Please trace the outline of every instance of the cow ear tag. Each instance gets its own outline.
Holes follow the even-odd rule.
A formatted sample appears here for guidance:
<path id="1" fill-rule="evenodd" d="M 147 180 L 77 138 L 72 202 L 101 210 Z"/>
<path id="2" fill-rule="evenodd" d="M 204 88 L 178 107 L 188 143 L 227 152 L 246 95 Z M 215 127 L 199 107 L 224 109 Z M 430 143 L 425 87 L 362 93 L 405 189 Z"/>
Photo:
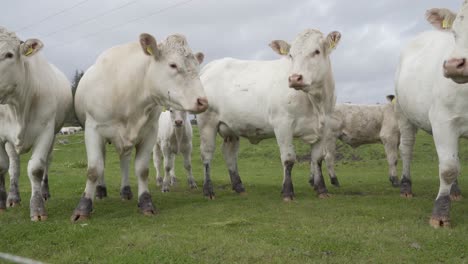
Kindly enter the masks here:
<path id="1" fill-rule="evenodd" d="M 450 24 L 449 20 L 446 18 L 445 18 L 442 23 L 442 27 L 443 29 L 447 29 L 450 28 L 451 25 Z"/>
<path id="2" fill-rule="evenodd" d="M 24 55 L 27 56 L 31 55 L 34 51 L 35 50 L 31 47 L 30 46 Z"/>
<path id="3" fill-rule="evenodd" d="M 151 47 L 149 45 L 146 49 L 147 53 L 151 55 L 153 55 L 153 51 Z"/>
<path id="4" fill-rule="evenodd" d="M 397 103 L 396 102 L 396 98 L 395 98 L 390 102 L 393 104 Z"/>
<path id="5" fill-rule="evenodd" d="M 162 108 L 162 112 L 168 111 L 167 110 L 166 106 L 163 106 Z"/>
<path id="6" fill-rule="evenodd" d="M 288 53 L 286 50 L 281 47 L 280 50 L 280 54 L 283 55 L 287 55 Z"/>
<path id="7" fill-rule="evenodd" d="M 336 41 L 335 40 L 331 40 L 330 45 L 330 49 L 334 49 L 336 46 Z"/>

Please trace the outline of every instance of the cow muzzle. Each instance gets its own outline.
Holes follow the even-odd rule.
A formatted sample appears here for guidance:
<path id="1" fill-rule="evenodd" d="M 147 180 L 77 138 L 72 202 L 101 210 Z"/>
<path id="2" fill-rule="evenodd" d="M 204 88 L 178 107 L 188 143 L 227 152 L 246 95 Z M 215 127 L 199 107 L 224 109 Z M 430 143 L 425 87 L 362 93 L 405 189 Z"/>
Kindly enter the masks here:
<path id="1" fill-rule="evenodd" d="M 183 125 L 183 121 L 181 120 L 175 120 L 174 123 L 176 127 L 181 127 Z"/>
<path id="2" fill-rule="evenodd" d="M 444 62 L 443 67 L 444 72 L 444 76 L 451 79 L 455 82 L 460 84 L 467 83 L 468 81 L 468 73 L 467 62 L 465 58 L 452 58 Z"/>
<path id="3" fill-rule="evenodd" d="M 307 86 L 305 85 L 303 75 L 299 74 L 294 74 L 290 76 L 289 77 L 288 79 L 289 83 L 289 87 L 297 90 L 301 90 Z"/>

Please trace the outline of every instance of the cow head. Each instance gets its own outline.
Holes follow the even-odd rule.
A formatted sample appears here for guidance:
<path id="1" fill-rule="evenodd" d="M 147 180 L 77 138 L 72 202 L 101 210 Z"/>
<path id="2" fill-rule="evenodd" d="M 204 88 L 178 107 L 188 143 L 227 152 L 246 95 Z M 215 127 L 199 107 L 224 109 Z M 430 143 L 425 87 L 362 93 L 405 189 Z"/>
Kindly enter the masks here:
<path id="1" fill-rule="evenodd" d="M 171 119 L 173 125 L 177 128 L 183 127 L 185 125 L 184 123 L 187 118 L 187 112 L 183 111 L 180 111 L 171 109 L 170 111 L 170 115 Z"/>
<path id="2" fill-rule="evenodd" d="M 282 40 L 276 40 L 270 43 L 270 46 L 274 51 L 283 56 L 287 56 L 291 62 L 291 66 L 288 80 L 289 82 L 289 87 L 298 90 L 302 90 L 306 92 L 310 92 L 317 88 L 322 86 L 331 69 L 329 56 L 336 47 L 340 40 L 341 36 L 339 32 L 332 32 L 325 37 L 319 30 L 308 29 L 298 35 L 291 45 Z"/>
<path id="3" fill-rule="evenodd" d="M 180 35 L 171 35 L 164 42 L 157 44 L 155 38 L 149 34 L 144 33 L 140 35 L 140 42 L 143 53 L 152 58 L 148 68 L 147 76 L 147 84 L 150 88 L 150 92 L 157 102 L 163 105 L 169 106 L 178 110 L 189 111 L 193 113 L 199 113 L 205 111 L 208 107 L 208 103 L 199 76 L 199 65 L 203 62 L 204 56 L 202 53 L 193 54 L 184 36 Z"/>
<path id="4" fill-rule="evenodd" d="M 8 103 L 13 95 L 22 91 L 17 91 L 25 81 L 25 63 L 29 58 L 34 56 L 43 46 L 42 41 L 35 39 L 30 39 L 23 42 L 13 32 L 9 32 L 7 29 L 0 27 L 0 104 L 4 104 Z"/>
<path id="5" fill-rule="evenodd" d="M 467 64 L 468 52 L 468 1 L 464 1 L 463 5 L 458 14 L 458 15 L 447 9 L 441 9 L 437 8 L 431 9 L 426 12 L 426 19 L 437 29 L 452 32 L 455 40 L 455 47 L 452 51 L 450 56 L 444 60 L 443 68 L 444 76 L 451 79 L 455 82 L 461 84 L 468 83 L 468 68 Z"/>

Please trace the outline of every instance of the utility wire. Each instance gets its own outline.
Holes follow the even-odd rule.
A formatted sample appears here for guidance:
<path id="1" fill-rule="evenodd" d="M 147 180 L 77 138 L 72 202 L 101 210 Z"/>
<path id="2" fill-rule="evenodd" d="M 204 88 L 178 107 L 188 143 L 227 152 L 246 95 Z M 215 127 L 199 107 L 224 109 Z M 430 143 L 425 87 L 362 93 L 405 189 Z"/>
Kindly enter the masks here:
<path id="1" fill-rule="evenodd" d="M 186 1 L 181 1 L 172 5 L 168 6 L 165 7 L 157 10 L 144 16 L 135 18 L 125 22 L 111 26 L 95 32 L 84 35 L 79 38 L 69 42 L 60 43 L 56 45 L 51 46 L 54 47 L 60 47 L 77 42 L 78 41 L 89 38 L 96 35 L 100 34 L 104 32 L 112 30 L 118 27 L 120 27 L 137 21 L 142 20 L 147 18 L 161 13 L 174 8 L 188 4 L 188 3 L 194 1 L 192 0 L 184 0 Z"/>
<path id="2" fill-rule="evenodd" d="M 54 17 L 64 13 L 85 3 L 91 0 L 86 0 L 79 2 L 72 6 L 59 11 L 48 16 L 34 23 L 32 23 L 21 28 L 14 30 L 14 32 L 20 32 L 25 30 L 42 23 Z"/>
<path id="3" fill-rule="evenodd" d="M 107 15 L 123 8 L 131 5 L 136 3 L 137 2 L 142 0 L 135 0 L 126 3 L 120 6 L 116 7 L 92 17 L 67 26 L 54 31 L 48 33 L 42 36 L 43 37 L 47 37 L 55 34 L 62 31 L 67 30 L 74 27 L 84 24 L 88 23 L 101 17 Z"/>

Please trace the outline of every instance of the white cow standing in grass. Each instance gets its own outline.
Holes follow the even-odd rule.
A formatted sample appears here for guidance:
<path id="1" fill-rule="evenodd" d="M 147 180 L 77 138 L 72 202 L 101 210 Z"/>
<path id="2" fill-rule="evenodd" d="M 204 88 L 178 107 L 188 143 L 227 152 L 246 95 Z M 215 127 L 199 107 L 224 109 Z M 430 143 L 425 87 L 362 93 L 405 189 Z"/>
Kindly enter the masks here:
<path id="1" fill-rule="evenodd" d="M 339 42 L 340 33 L 334 31 L 325 37 L 319 30 L 308 29 L 299 34 L 291 45 L 281 40 L 273 41 L 270 45 L 273 50 L 284 57 L 278 60 L 268 61 L 245 61 L 228 58 L 214 61 L 204 67 L 201 78 L 210 104 L 209 110 L 197 116 L 201 139 L 201 152 L 205 177 L 203 190 L 205 196 L 213 198 L 214 194 L 210 173 L 210 165 L 215 149 L 216 133 L 220 134 L 224 140 L 222 151 L 227 165 L 233 189 L 238 193 L 245 192 L 237 167 L 237 158 L 239 147 L 239 137 L 245 137 L 254 145 L 264 139 L 275 137 L 280 149 L 284 175 L 282 194 L 284 200 L 292 200 L 294 195 L 291 173 L 296 157 L 293 142 L 294 137 L 302 138 L 307 144 L 316 144 L 323 136 L 326 116 L 332 112 L 335 103 L 334 82 L 329 56 Z M 327 191 L 323 182 L 322 172 L 310 172 L 315 175 L 315 185 L 319 195 L 326 196 Z M 323 155 L 321 148 L 314 148 L 312 160 L 318 163 Z"/>
<path id="2" fill-rule="evenodd" d="M 164 42 L 157 44 L 153 36 L 141 33 L 139 41 L 114 47 L 101 54 L 94 65 L 86 71 L 78 86 L 75 98 L 75 108 L 78 119 L 85 128 L 85 140 L 88 163 L 86 189 L 72 216 L 72 221 L 89 218 L 99 179 L 98 195 L 105 194 L 104 171 L 105 143 L 111 142 L 120 156 L 120 165 L 122 176 L 121 193 L 122 199 L 130 199 L 132 195 L 128 180 L 131 151 L 136 147 L 135 171 L 138 181 L 138 206 L 143 214 L 154 214 L 155 212 L 148 186 L 148 166 L 152 150 L 156 141 L 157 121 L 161 112 L 161 106 L 168 106 L 178 109 L 198 113 L 206 110 L 208 105 L 199 76 L 199 65 L 203 59 L 203 53 L 192 54 L 186 39 L 181 35 L 171 35 Z"/>
<path id="3" fill-rule="evenodd" d="M 55 136 L 62 126 L 71 109 L 72 101 L 71 86 L 65 75 L 47 61 L 39 52 L 44 45 L 39 39 L 29 39 L 23 42 L 13 33 L 4 28 L 0 27 L 0 211 L 5 210 L 6 205 L 13 206 L 20 203 L 20 198 L 18 186 L 18 181 L 20 170 L 19 155 L 32 149 L 32 154 L 28 164 L 27 171 L 31 184 L 30 216 L 33 221 L 47 220 L 47 215 L 44 200 L 49 197 L 48 182 L 48 169 Z M 7 199 L 5 187 L 5 174 L 9 168 L 10 178 L 10 190 Z"/>
<path id="4" fill-rule="evenodd" d="M 397 118 L 392 101 L 394 100 L 394 95 L 387 96 L 388 103 L 383 105 L 371 105 L 337 104 L 329 124 L 330 132 L 327 136 L 326 145 L 326 154 L 325 159 L 332 184 L 339 187 L 339 182 L 334 169 L 335 165 L 336 143 L 338 139 L 354 148 L 366 144 L 380 143 L 384 145 L 386 155 L 389 168 L 389 179 L 394 187 L 399 186 L 397 172 L 398 150 L 400 135 Z"/>
<path id="5" fill-rule="evenodd" d="M 427 20 L 438 30 L 425 32 L 419 35 L 403 50 L 396 76 L 397 110 L 401 115 L 400 121 L 401 139 L 401 153 L 403 162 L 402 191 L 411 196 L 411 189 L 410 166 L 417 129 L 420 128 L 433 134 L 439 161 L 439 170 L 440 186 L 430 220 L 430 225 L 434 227 L 445 227 L 450 225 L 450 209 L 451 199 L 460 199 L 460 192 L 451 190 L 460 173 L 460 163 L 458 155 L 458 143 L 459 137 L 468 137 L 468 69 L 467 65 L 468 47 L 468 1 L 464 1 L 461 9 L 457 15 L 446 9 L 432 9 L 427 12 Z"/>
<path id="6" fill-rule="evenodd" d="M 170 110 L 161 113 L 158 123 L 158 131 L 156 143 L 153 150 L 153 159 L 156 172 L 156 181 L 158 186 L 162 186 L 162 192 L 169 192 L 169 185 L 173 185 L 176 183 L 175 166 L 175 158 L 176 154 L 181 153 L 184 159 L 184 167 L 187 172 L 187 178 L 188 184 L 192 189 L 197 187 L 196 183 L 192 174 L 191 158 L 192 148 L 192 126 L 189 119 L 188 113 L 184 111 Z M 164 158 L 164 179 L 162 178 L 160 170 L 161 168 L 161 158 Z"/>

